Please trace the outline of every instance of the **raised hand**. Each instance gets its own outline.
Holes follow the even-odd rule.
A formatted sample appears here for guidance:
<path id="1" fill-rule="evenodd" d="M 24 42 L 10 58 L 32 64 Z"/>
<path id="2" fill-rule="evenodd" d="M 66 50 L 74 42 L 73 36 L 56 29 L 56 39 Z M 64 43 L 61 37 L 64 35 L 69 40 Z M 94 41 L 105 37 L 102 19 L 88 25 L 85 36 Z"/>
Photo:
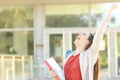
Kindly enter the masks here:
<path id="1" fill-rule="evenodd" d="M 111 7 L 111 9 L 116 9 L 118 7 L 117 4 L 113 3 Z"/>
<path id="2" fill-rule="evenodd" d="M 111 14 L 113 10 L 114 10 L 119 6 L 117 4 L 113 3 L 108 14 Z"/>

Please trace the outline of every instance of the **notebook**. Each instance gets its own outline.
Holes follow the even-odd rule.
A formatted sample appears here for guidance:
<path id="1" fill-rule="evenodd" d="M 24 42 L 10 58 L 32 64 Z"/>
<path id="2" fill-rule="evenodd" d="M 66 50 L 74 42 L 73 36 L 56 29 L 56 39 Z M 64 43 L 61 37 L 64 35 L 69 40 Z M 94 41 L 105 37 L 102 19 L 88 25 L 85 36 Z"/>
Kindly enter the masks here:
<path id="1" fill-rule="evenodd" d="M 45 60 L 45 64 L 46 64 L 50 72 L 52 69 L 56 71 L 57 73 L 56 79 L 59 80 L 65 80 L 64 75 L 64 71 L 62 69 L 57 63 L 54 59 L 55 58 L 50 57 L 52 58 L 49 58 Z"/>

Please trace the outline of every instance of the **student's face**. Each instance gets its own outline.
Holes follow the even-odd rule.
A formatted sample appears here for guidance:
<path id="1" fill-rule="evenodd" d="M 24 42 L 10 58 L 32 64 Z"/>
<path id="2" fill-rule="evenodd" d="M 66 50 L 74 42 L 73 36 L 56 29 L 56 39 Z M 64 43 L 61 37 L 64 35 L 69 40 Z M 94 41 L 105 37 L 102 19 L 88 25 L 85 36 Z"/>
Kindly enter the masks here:
<path id="1" fill-rule="evenodd" d="M 84 47 L 89 44 L 89 40 L 88 39 L 90 35 L 90 33 L 82 33 L 78 34 L 78 35 L 75 41 L 74 42 L 75 46 L 77 47 L 84 46 Z"/>

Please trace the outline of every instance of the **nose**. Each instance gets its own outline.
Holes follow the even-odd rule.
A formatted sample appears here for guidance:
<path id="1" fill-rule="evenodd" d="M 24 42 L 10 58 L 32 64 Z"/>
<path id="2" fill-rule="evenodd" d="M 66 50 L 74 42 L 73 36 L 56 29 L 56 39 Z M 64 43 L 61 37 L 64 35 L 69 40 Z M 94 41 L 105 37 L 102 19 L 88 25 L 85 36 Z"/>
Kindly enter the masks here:
<path id="1" fill-rule="evenodd" d="M 80 33 L 78 36 L 79 40 L 80 39 L 82 35 Z"/>

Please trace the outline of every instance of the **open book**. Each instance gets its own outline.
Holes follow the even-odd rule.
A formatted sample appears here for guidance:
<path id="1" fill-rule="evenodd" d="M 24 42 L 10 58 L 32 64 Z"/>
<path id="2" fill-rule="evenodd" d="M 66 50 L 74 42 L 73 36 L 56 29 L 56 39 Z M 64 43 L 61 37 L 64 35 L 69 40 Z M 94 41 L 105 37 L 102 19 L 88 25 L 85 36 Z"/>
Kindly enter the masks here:
<path id="1" fill-rule="evenodd" d="M 65 80 L 64 75 L 64 73 L 60 66 L 59 66 L 55 60 L 51 57 L 52 58 L 49 58 L 45 60 L 45 64 L 46 64 L 50 72 L 52 69 L 56 71 L 57 73 L 56 79 L 59 80 Z"/>

